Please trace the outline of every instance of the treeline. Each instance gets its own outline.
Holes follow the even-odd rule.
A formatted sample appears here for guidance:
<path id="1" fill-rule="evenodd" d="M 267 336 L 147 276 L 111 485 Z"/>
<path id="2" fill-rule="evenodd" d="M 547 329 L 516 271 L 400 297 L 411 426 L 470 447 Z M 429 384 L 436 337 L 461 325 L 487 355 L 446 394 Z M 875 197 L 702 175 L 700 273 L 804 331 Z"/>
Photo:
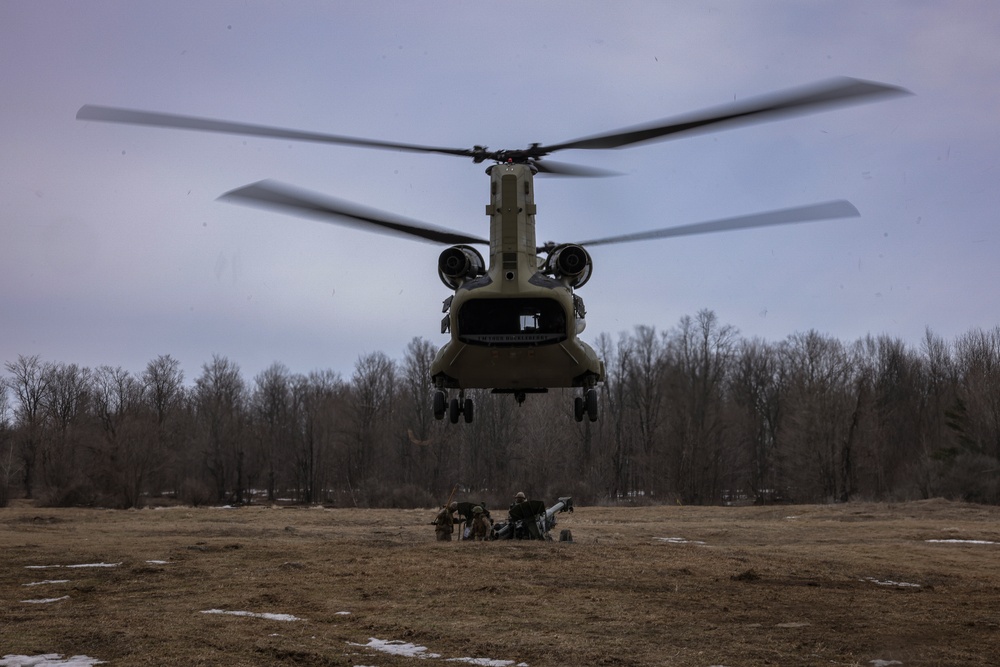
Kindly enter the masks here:
<path id="1" fill-rule="evenodd" d="M 602 334 L 595 343 L 607 366 L 599 422 L 575 422 L 570 390 L 530 396 L 521 407 L 509 396 L 474 390 L 475 420 L 470 424 L 433 420 L 428 375 L 436 347 L 421 338 L 413 339 L 398 362 L 379 352 L 360 357 L 348 379 L 330 371 L 294 374 L 278 363 L 249 380 L 229 358 L 215 356 L 192 383 L 186 383 L 177 360 L 161 355 L 138 374 L 108 366 L 92 369 L 23 356 L 5 364 L 0 401 L 0 506 L 19 496 L 46 504 L 136 507 L 164 497 L 195 504 L 284 501 L 366 507 L 426 507 L 444 502 L 456 485 L 460 496 L 504 506 L 518 489 L 545 500 L 572 494 L 578 502 L 815 502 L 913 499 L 940 496 L 984 503 L 1000 503 L 1000 328 L 973 331 L 949 343 L 928 331 L 917 350 L 890 336 L 870 336 L 850 344 L 810 331 L 776 342 L 744 338 L 705 310 L 663 333 L 643 325 L 616 338 Z"/>

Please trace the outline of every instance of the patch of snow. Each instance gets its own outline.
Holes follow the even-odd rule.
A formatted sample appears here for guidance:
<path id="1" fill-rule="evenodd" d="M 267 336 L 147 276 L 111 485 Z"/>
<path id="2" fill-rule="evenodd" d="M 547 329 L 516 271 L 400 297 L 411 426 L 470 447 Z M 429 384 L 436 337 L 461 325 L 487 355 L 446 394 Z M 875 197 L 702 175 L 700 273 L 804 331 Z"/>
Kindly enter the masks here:
<path id="1" fill-rule="evenodd" d="M 383 640 L 371 637 L 367 644 L 348 642 L 350 646 L 368 648 L 388 654 L 421 659 L 442 659 L 446 662 L 456 662 L 485 667 L 528 667 L 528 664 L 523 662 L 515 664 L 514 660 L 499 660 L 487 658 L 473 658 L 469 657 L 451 658 L 445 658 L 440 654 L 429 652 L 427 647 L 405 642 L 398 640 Z"/>
<path id="2" fill-rule="evenodd" d="M 65 579 L 60 579 L 58 580 L 47 580 L 41 581 L 22 584 L 22 586 L 34 586 L 52 584 L 58 584 L 67 583 L 71 580 Z"/>
<path id="3" fill-rule="evenodd" d="M 232 611 L 216 609 L 204 610 L 200 613 L 207 614 L 219 614 L 258 618 L 269 620 L 289 622 L 304 620 L 291 614 L 260 613 L 245 611 Z"/>
<path id="4" fill-rule="evenodd" d="M 336 615 L 349 615 L 352 613 L 348 611 L 339 611 L 334 614 Z"/>
<path id="5" fill-rule="evenodd" d="M 949 543 L 972 544 L 978 544 L 993 545 L 998 543 L 993 541 L 979 540 L 955 539 L 929 539 L 925 542 L 934 543 Z"/>
<path id="6" fill-rule="evenodd" d="M 685 538 L 677 537 L 656 537 L 654 540 L 670 544 L 688 544 L 705 545 L 705 541 L 693 540 L 689 540 Z"/>
<path id="7" fill-rule="evenodd" d="M 890 580 L 879 580 L 872 577 L 864 577 L 862 581 L 868 581 L 877 585 L 884 586 L 907 587 L 921 588 L 920 584 L 904 582 L 898 582 Z"/>
<path id="8" fill-rule="evenodd" d="M 895 660 L 887 660 L 875 659 L 868 662 L 874 666 L 872 667 L 889 667 L 893 665 L 902 665 L 903 663 L 899 661 Z"/>
<path id="9" fill-rule="evenodd" d="M 148 561 L 144 561 L 148 564 L 154 564 L 163 565 L 171 563 L 169 562 L 171 561 L 161 560 L 146 560 Z"/>
<path id="10" fill-rule="evenodd" d="M 22 603 L 41 604 L 51 603 L 69 599 L 68 595 L 55 598 L 39 599 L 21 600 Z"/>
<path id="11" fill-rule="evenodd" d="M 368 644 L 361 644 L 349 642 L 349 645 L 370 648 L 385 653 L 406 657 L 421 658 L 438 658 L 443 657 L 439 654 L 427 652 L 427 647 L 404 642 L 397 640 L 383 640 L 371 637 Z"/>
<path id="12" fill-rule="evenodd" d="M 0 667 L 89 667 L 99 664 L 105 664 L 105 661 L 82 655 L 78 655 L 63 659 L 60 654 L 47 654 L 31 656 L 9 654 L 0 658 Z"/>

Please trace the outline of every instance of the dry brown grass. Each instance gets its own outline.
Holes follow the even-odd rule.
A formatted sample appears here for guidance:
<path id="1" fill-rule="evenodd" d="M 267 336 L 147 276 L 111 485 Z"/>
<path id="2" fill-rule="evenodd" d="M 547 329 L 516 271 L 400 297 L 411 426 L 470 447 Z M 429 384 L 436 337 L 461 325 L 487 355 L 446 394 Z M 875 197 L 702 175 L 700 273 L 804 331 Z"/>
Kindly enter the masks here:
<path id="1" fill-rule="evenodd" d="M 896 505 L 864 504 L 751 508 L 650 507 L 625 509 L 586 507 L 560 517 L 560 528 L 571 528 L 575 543 L 434 543 L 431 511 L 270 508 L 116 511 L 14 507 L 0 510 L 0 654 L 85 654 L 118 665 L 414 665 L 416 658 L 395 656 L 356 646 L 375 638 L 416 643 L 445 658 L 486 658 L 530 665 L 690 665 L 871 665 L 873 660 L 898 661 L 903 665 L 996 665 L 1000 659 L 1000 544 L 930 543 L 928 539 L 970 539 L 1000 542 L 1000 509 L 935 500 Z M 292 622 L 200 613 L 207 609 L 292 614 L 304 620 Z M 115 568 L 30 569 L 26 566 L 96 563 L 122 563 Z M 21 601 L 64 596 L 69 598 L 43 605 Z M 49 579 L 70 579 L 66 584 L 24 585 Z M 659 538 L 683 538 L 692 542 L 675 544 Z"/>

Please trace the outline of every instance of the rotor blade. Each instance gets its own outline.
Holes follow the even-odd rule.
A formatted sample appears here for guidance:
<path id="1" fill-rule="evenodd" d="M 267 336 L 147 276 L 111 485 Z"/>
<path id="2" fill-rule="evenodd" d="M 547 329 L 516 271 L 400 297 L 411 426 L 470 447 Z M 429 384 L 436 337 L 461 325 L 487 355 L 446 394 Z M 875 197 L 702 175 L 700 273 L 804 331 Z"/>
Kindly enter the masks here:
<path id="1" fill-rule="evenodd" d="M 312 217 L 323 221 L 369 231 L 417 238 L 440 244 L 488 244 L 488 241 L 391 214 L 367 208 L 345 201 L 294 188 L 274 181 L 264 180 L 228 192 L 219 197 L 220 200 L 234 201 L 248 205 L 275 209 L 288 213 Z"/>
<path id="2" fill-rule="evenodd" d="M 93 105 L 83 105 L 75 116 L 79 120 L 85 120 L 224 133 L 313 142 L 405 151 L 438 153 L 470 157 L 474 156 L 474 152 L 468 149 L 457 149 L 388 142 L 258 125 L 165 113 L 143 111 Z"/>
<path id="3" fill-rule="evenodd" d="M 835 200 L 828 202 L 815 204 L 686 225 L 593 240 L 578 243 L 583 246 L 592 246 L 708 233 L 814 221 L 838 218 L 859 217 L 861 213 L 847 200 Z"/>
<path id="4" fill-rule="evenodd" d="M 568 149 L 600 149 L 617 148 L 643 142 L 666 139 L 669 135 L 721 129 L 728 126 L 768 121 L 787 116 L 817 112 L 833 106 L 875 101 L 885 97 L 913 94 L 905 89 L 881 83 L 842 77 L 706 110 L 651 124 L 642 125 L 538 148 L 545 153 Z"/>
<path id="5" fill-rule="evenodd" d="M 555 176 L 590 177 L 604 177 L 621 175 L 620 173 L 599 168 L 564 163 L 548 160 L 540 161 L 532 161 L 533 167 L 540 173 Z"/>

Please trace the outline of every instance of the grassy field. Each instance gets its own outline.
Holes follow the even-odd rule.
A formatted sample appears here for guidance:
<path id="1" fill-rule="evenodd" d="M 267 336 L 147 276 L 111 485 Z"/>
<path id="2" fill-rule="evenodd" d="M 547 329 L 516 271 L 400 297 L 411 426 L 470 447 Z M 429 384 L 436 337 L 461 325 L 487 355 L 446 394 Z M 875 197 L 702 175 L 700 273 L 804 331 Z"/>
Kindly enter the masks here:
<path id="1" fill-rule="evenodd" d="M 894 505 L 855 503 L 835 506 L 582 508 L 560 516 L 558 529 L 571 529 L 574 542 L 435 543 L 431 510 L 367 510 L 307 508 L 179 508 L 127 511 L 34 508 L 24 503 L 0 510 L 0 664 L 18 664 L 9 656 L 84 655 L 115 665 L 411 665 L 421 664 L 528 665 L 674 665 L 695 667 L 769 665 L 1000 665 L 1000 509 L 935 500 Z"/>

